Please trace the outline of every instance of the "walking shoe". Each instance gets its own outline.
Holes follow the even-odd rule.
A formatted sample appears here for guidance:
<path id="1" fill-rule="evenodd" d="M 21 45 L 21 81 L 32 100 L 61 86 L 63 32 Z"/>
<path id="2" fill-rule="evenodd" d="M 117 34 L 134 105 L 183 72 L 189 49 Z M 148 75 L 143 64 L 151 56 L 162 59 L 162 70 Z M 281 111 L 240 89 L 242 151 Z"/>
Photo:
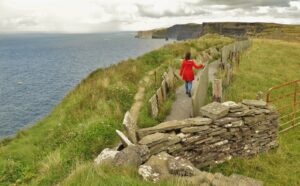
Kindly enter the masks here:
<path id="1" fill-rule="evenodd" d="M 188 91 L 186 89 L 186 94 L 188 94 Z"/>
<path id="2" fill-rule="evenodd" d="M 188 96 L 191 97 L 191 93 L 189 92 L 188 91 Z"/>

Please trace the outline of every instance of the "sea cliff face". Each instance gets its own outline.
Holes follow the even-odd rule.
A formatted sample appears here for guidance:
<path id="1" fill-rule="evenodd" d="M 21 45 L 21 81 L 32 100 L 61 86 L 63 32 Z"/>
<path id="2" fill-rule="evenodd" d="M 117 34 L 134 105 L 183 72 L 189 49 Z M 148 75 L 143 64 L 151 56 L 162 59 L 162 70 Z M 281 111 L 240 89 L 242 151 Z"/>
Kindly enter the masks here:
<path id="1" fill-rule="evenodd" d="M 136 38 L 147 39 L 152 39 L 153 37 L 153 39 L 157 38 L 158 39 L 167 38 L 166 29 L 162 28 L 164 29 L 157 29 L 145 31 L 138 31 L 136 36 L 135 36 Z"/>
<path id="2" fill-rule="evenodd" d="M 171 27 L 167 28 L 167 38 L 170 38 L 180 40 L 187 39 L 196 38 L 200 36 L 202 32 L 202 25 L 198 24 L 182 24 L 180 25 L 175 25 Z"/>
<path id="3" fill-rule="evenodd" d="M 276 33 L 278 36 L 278 33 L 283 33 L 290 34 L 300 30 L 300 25 L 288 25 L 269 23 L 258 23 L 236 22 L 207 22 L 209 23 L 197 24 L 190 23 L 188 24 L 180 24 L 174 25 L 168 28 L 161 29 L 157 29 L 145 31 L 138 31 L 136 38 L 160 38 L 181 40 L 195 38 L 210 33 L 215 33 L 226 36 L 235 37 L 240 37 L 255 36 L 259 35 L 264 34 L 268 35 Z"/>

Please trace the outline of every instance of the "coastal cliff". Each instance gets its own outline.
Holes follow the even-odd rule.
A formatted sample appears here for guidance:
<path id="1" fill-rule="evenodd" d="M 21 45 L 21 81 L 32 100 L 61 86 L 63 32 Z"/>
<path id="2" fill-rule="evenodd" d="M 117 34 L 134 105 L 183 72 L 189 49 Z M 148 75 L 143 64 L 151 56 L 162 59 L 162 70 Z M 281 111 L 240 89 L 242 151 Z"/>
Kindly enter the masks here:
<path id="1" fill-rule="evenodd" d="M 215 33 L 226 36 L 233 37 L 245 37 L 252 36 L 272 38 L 286 38 L 291 37 L 296 40 L 300 39 L 299 35 L 294 34 L 300 32 L 300 25 L 289 25 L 270 23 L 259 23 L 237 22 L 205 22 L 202 24 L 197 24 L 193 23 L 185 24 L 177 24 L 167 28 L 161 29 L 156 29 L 145 31 L 139 31 L 136 36 L 138 38 L 149 38 L 172 39 L 180 40 L 196 38 L 210 33 Z"/>

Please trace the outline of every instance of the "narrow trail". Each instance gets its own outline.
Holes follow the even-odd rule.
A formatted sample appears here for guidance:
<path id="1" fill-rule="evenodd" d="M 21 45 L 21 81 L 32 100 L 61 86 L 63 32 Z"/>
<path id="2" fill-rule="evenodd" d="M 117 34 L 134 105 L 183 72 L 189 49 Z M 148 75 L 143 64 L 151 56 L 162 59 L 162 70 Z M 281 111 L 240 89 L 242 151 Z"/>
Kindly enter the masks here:
<path id="1" fill-rule="evenodd" d="M 176 89 L 176 99 L 172 106 L 172 108 L 170 114 L 166 117 L 165 121 L 177 120 L 181 120 L 186 118 L 190 118 L 191 117 L 192 109 L 192 100 L 185 92 L 185 85 L 183 85 Z"/>
<path id="2" fill-rule="evenodd" d="M 150 71 L 149 71 L 144 78 L 139 81 L 139 87 L 137 92 L 134 97 L 134 102 L 132 106 L 129 111 L 133 120 L 135 123 L 137 122 L 139 113 L 144 101 L 145 90 L 145 86 L 150 80 L 150 76 L 154 74 L 157 69 L 155 69 Z"/>
<path id="3" fill-rule="evenodd" d="M 165 121 L 178 120 L 182 120 L 188 118 L 190 118 L 192 115 L 192 100 L 185 92 L 185 85 L 183 85 L 176 89 L 176 99 L 173 104 L 171 110 L 170 114 L 166 117 Z M 218 60 L 215 61 L 209 64 L 209 81 L 212 82 L 214 78 L 214 75 L 217 71 L 220 61 Z"/>

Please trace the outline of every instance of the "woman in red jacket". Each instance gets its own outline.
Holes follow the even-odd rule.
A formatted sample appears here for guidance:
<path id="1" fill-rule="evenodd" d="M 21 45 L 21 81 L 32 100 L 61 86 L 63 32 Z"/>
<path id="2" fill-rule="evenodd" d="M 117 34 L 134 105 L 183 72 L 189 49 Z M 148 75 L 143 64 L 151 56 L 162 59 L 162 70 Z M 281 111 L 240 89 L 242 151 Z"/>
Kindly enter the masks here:
<path id="1" fill-rule="evenodd" d="M 194 76 L 193 67 L 196 68 L 203 68 L 204 66 L 204 64 L 202 63 L 199 65 L 196 64 L 194 60 L 191 59 L 191 53 L 189 52 L 187 52 L 184 59 L 183 58 L 182 65 L 180 71 L 180 76 L 182 76 L 182 77 L 185 82 L 186 94 L 188 94 L 189 97 L 191 97 L 192 83 L 193 79 L 194 81 Z"/>

